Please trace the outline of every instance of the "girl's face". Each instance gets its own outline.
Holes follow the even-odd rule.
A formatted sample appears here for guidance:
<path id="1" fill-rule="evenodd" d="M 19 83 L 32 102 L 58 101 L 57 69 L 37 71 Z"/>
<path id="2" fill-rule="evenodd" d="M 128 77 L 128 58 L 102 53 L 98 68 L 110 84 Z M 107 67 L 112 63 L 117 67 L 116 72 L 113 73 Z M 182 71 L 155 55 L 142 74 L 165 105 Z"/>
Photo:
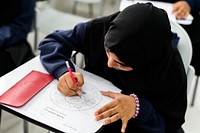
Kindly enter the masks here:
<path id="1" fill-rule="evenodd" d="M 108 67 L 116 69 L 116 70 L 129 71 L 133 70 L 134 69 L 126 65 L 121 61 L 119 59 L 113 52 L 106 52 L 108 58 L 108 62 L 107 63 Z"/>

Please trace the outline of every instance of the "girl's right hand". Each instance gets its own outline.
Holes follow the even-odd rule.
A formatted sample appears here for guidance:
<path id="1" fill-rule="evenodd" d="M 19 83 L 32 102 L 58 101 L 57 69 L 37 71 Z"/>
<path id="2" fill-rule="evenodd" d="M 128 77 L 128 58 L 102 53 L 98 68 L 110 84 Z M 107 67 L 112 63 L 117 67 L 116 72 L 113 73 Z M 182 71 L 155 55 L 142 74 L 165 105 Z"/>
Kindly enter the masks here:
<path id="1" fill-rule="evenodd" d="M 67 72 L 61 76 L 58 81 L 57 86 L 58 90 L 64 95 L 67 96 L 73 96 L 81 93 L 81 87 L 83 86 L 84 82 L 83 75 L 81 73 L 77 72 L 73 72 L 75 80 L 77 81 L 78 87 L 75 85 L 71 77 L 69 72 Z"/>

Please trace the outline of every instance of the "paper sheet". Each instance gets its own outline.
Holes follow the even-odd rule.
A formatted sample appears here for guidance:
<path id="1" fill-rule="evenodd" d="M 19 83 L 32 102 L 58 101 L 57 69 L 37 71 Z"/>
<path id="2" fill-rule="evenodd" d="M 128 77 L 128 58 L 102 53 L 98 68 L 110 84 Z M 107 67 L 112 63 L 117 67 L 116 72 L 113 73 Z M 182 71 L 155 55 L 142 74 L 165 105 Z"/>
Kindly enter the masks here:
<path id="1" fill-rule="evenodd" d="M 57 80 L 54 80 L 42 90 L 31 100 L 24 106 L 20 108 L 11 108 L 29 117 L 54 128 L 66 133 L 93 133 L 100 129 L 102 125 L 102 121 L 97 122 L 95 121 L 94 112 L 101 107 L 113 99 L 106 97 L 101 94 L 99 90 L 119 92 L 121 91 L 109 82 L 101 78 L 80 69 L 76 67 L 76 70 L 82 73 L 84 77 L 85 83 L 82 89 L 84 93 L 82 94 L 81 98 L 78 96 L 66 97 L 60 93 L 57 89 Z"/>

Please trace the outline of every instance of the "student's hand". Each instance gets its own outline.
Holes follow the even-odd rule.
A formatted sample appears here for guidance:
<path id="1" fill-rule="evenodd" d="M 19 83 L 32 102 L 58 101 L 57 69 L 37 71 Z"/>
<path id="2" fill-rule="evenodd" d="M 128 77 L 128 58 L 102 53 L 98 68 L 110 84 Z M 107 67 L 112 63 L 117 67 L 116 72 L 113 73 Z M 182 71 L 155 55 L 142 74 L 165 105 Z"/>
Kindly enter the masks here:
<path id="1" fill-rule="evenodd" d="M 81 88 L 84 83 L 83 75 L 82 74 L 77 72 L 73 72 L 74 76 L 75 80 L 76 79 L 78 86 L 79 87 L 76 87 L 71 77 L 70 76 L 69 72 L 68 72 L 64 74 L 59 78 L 58 82 L 57 87 L 60 92 L 66 96 L 73 96 L 79 94 L 80 94 L 81 90 Z"/>
<path id="2" fill-rule="evenodd" d="M 189 5 L 186 1 L 182 0 L 177 2 L 173 5 L 172 10 L 172 12 L 175 13 L 176 18 L 178 19 L 182 19 L 186 18 L 189 14 L 191 10 L 190 6 Z"/>
<path id="3" fill-rule="evenodd" d="M 127 126 L 128 122 L 133 116 L 135 112 L 136 106 L 135 99 L 133 97 L 119 93 L 109 92 L 102 92 L 103 95 L 113 98 L 113 101 L 105 105 L 99 109 L 95 112 L 95 118 L 97 121 L 102 119 L 106 118 L 103 124 L 106 125 L 116 121 L 120 119 L 122 120 L 122 125 L 121 132 L 124 133 Z"/>

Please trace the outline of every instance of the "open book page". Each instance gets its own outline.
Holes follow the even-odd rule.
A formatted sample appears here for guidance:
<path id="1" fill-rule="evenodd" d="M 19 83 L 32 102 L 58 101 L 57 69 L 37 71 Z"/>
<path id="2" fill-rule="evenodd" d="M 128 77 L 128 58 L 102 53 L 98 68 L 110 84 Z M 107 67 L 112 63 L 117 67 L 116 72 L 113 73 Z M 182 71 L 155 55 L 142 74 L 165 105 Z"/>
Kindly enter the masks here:
<path id="1" fill-rule="evenodd" d="M 109 82 L 99 77 L 85 71 L 77 67 L 76 70 L 82 73 L 84 77 L 85 82 L 82 88 L 82 92 L 81 99 L 79 96 L 67 97 L 63 95 L 58 91 L 57 86 L 57 80 L 54 80 L 23 106 L 19 108 L 9 107 L 14 110 L 42 123 L 66 133 L 93 133 L 102 127 L 102 121 L 95 121 L 94 112 L 101 107 L 113 99 L 103 96 L 100 92 L 100 90 L 109 91 L 119 92 L 121 91 Z"/>

